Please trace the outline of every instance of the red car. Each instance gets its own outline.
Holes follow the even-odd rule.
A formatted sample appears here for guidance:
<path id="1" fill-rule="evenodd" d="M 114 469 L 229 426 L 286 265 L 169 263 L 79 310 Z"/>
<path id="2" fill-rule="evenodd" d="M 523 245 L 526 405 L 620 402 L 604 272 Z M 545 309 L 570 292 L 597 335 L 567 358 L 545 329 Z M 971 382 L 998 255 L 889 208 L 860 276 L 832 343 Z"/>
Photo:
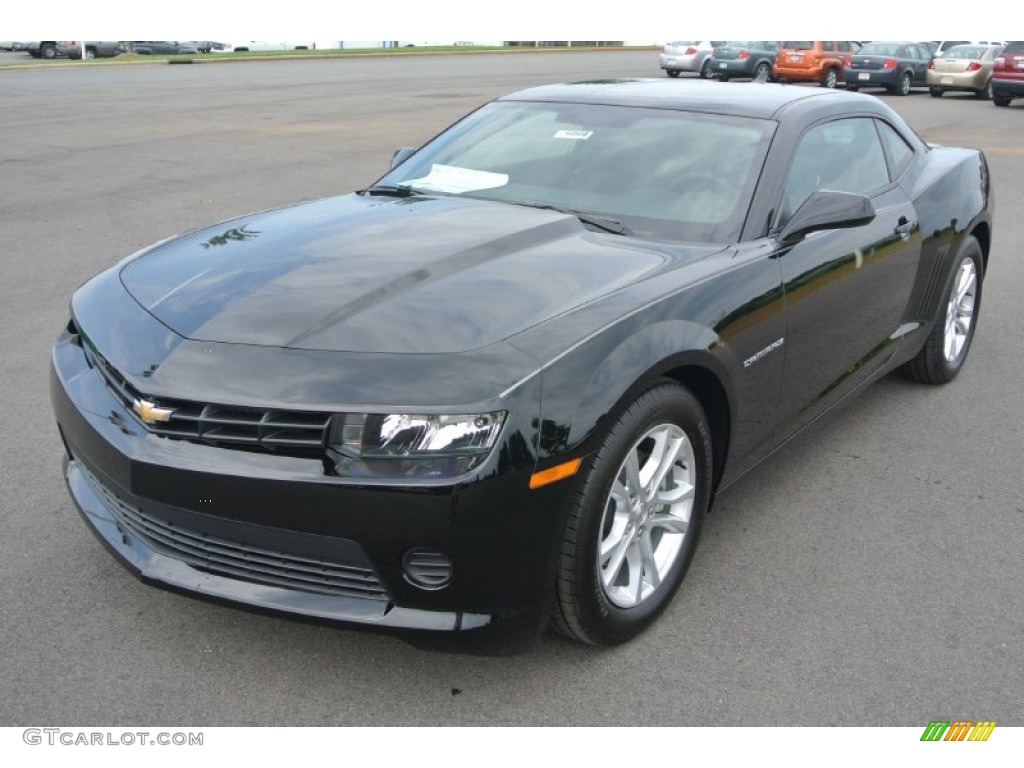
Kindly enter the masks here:
<path id="1" fill-rule="evenodd" d="M 1002 52 L 995 60 L 992 73 L 991 83 L 994 105 L 1001 107 L 1008 106 L 1013 99 L 1024 98 L 1024 41 L 1010 41 Z"/>

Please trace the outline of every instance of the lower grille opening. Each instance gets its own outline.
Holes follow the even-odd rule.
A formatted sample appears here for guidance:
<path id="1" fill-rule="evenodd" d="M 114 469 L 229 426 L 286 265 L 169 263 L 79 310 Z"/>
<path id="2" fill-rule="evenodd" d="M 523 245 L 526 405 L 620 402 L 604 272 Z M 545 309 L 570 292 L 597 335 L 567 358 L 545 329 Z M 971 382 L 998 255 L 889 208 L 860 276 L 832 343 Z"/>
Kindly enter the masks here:
<path id="1" fill-rule="evenodd" d="M 78 462 L 86 481 L 102 499 L 123 533 L 135 536 L 156 552 L 184 562 L 203 572 L 234 579 L 315 594 L 349 597 L 388 602 L 389 595 L 373 570 L 343 563 L 285 553 L 189 530 L 160 519 L 122 500 Z"/>

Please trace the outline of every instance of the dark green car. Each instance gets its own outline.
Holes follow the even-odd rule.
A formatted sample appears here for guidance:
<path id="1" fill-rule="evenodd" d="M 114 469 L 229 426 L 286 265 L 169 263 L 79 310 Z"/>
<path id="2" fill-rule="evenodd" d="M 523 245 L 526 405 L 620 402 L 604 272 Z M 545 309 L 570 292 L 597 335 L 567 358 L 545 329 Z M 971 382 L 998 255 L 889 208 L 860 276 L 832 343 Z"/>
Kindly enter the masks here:
<path id="1" fill-rule="evenodd" d="M 723 46 L 715 49 L 712 55 L 710 68 L 712 76 L 723 82 L 733 78 L 770 79 L 772 74 L 772 65 L 781 41 L 731 41 Z"/>

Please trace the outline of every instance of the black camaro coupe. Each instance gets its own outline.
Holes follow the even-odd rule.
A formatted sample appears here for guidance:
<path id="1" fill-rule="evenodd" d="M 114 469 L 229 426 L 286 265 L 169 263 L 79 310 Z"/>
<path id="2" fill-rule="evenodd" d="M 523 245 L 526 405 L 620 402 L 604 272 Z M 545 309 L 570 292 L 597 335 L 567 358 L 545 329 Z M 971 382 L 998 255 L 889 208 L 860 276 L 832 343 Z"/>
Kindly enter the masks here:
<path id="1" fill-rule="evenodd" d="M 651 624 L 676 593 L 694 553 L 704 516 L 717 493 L 826 411 L 894 368 L 926 384 L 950 382 L 965 362 L 975 329 L 992 234 L 992 195 L 986 159 L 976 150 L 928 146 L 885 104 L 871 96 L 779 85 L 663 81 L 591 81 L 528 89 L 485 104 L 419 149 L 398 150 L 391 172 L 363 191 L 250 215 L 161 242 L 118 263 L 79 288 L 52 356 L 52 400 L 66 452 L 66 483 L 90 526 L 111 552 L 146 582 L 259 609 L 366 626 L 536 637 L 547 624 L 587 644 L 622 643 Z"/>

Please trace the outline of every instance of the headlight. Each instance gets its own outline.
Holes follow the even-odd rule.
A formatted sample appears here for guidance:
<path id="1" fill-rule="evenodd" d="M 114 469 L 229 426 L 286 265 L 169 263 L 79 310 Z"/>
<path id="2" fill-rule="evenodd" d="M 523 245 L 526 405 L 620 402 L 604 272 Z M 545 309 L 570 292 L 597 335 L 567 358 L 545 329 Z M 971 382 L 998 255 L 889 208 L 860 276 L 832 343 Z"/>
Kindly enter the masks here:
<path id="1" fill-rule="evenodd" d="M 505 411 L 469 415 L 363 414 L 338 414 L 332 421 L 328 454 L 334 462 L 337 474 L 350 477 L 420 477 L 435 478 L 454 477 L 465 473 L 482 463 L 496 442 L 506 416 Z"/>

